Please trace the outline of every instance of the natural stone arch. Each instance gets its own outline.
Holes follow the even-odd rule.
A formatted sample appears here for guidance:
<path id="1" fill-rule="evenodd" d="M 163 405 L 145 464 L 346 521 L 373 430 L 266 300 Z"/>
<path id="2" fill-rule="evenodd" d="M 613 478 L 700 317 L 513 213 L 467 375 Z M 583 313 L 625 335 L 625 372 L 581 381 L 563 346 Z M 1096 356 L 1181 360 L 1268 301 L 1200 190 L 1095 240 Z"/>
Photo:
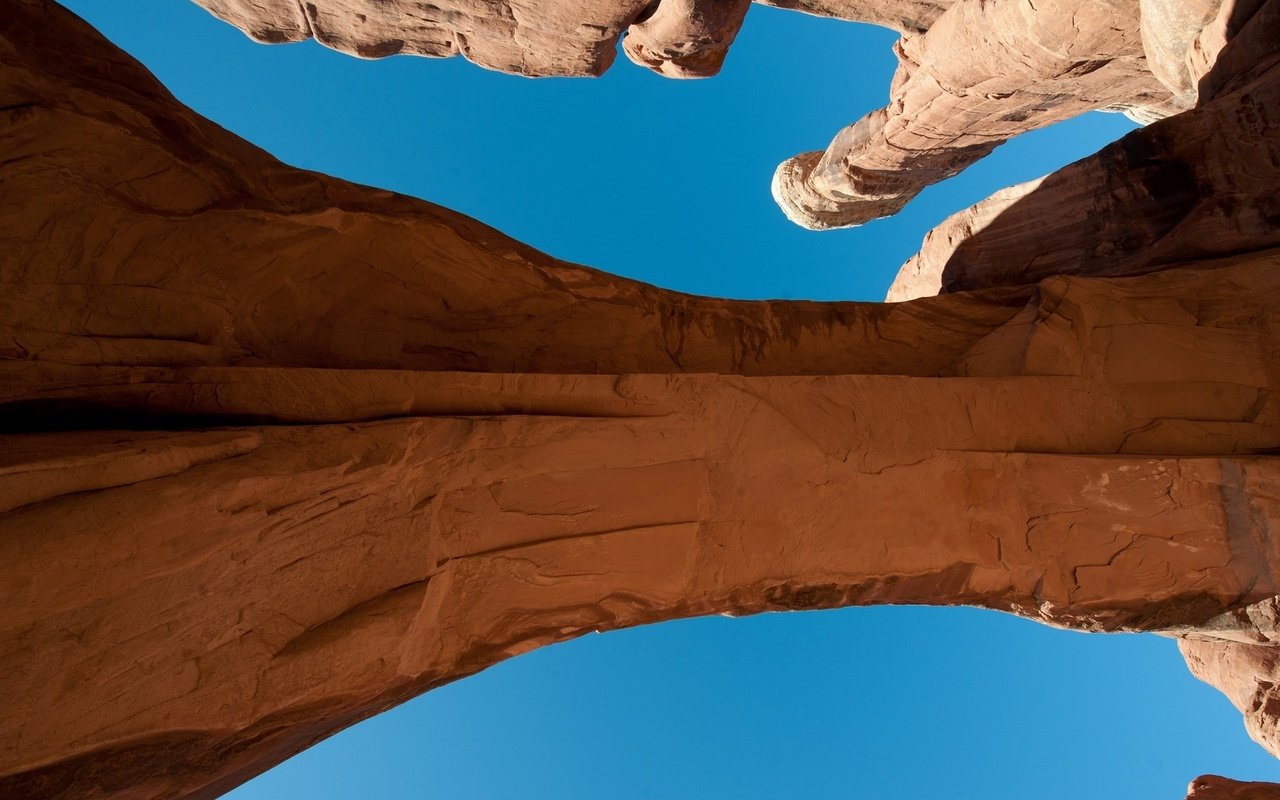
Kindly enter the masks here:
<path id="1" fill-rule="evenodd" d="M 697 614 L 885 602 L 970 603 L 1088 629 L 1162 629 L 1213 637 L 1196 648 L 1235 653 L 1222 638 L 1268 638 L 1267 599 L 1275 595 L 1276 411 L 1276 251 L 1264 250 L 1127 280 L 1069 277 L 897 305 L 727 302 L 677 295 L 552 260 L 462 217 L 427 204 L 290 169 L 180 107 L 143 70 L 57 7 L 40 0 L 13 0 L 0 25 L 6 166 L 3 341 L 4 453 L 0 694 L 20 700 L 4 709 L 0 788 L 12 794 L 210 796 L 363 716 L 524 649 L 587 631 Z"/>

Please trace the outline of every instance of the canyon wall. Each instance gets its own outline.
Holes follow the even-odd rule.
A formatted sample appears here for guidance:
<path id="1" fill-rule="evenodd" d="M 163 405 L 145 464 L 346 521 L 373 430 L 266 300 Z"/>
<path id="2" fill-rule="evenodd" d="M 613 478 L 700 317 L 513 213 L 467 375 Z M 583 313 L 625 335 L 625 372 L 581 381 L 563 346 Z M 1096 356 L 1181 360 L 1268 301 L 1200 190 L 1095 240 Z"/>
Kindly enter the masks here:
<path id="1" fill-rule="evenodd" d="M 530 649 L 585 633 L 692 615 L 885 603 L 970 604 L 1089 631 L 1148 630 L 1179 637 L 1190 667 L 1238 704 L 1253 737 L 1279 755 L 1273 693 L 1280 544 L 1269 533 L 1280 512 L 1280 248 L 1242 223 L 1233 246 L 1208 253 L 1172 248 L 1122 277 L 1076 269 L 895 304 L 722 301 L 673 293 L 552 259 L 465 217 L 427 203 L 290 168 L 181 106 L 142 67 L 48 0 L 2 0 L 0 51 L 0 697 L 0 797 L 214 797 L 324 737 L 424 691 Z M 1225 119 L 1278 79 L 1263 54 L 1213 97 Z M 1236 172 L 1274 185 L 1277 163 L 1246 161 Z M 1070 228 L 1053 241 L 1078 249 L 1093 230 Z M 1122 227 L 1130 208 L 1115 202 L 1099 211 Z M 1206 778 L 1197 792 L 1255 789 Z M 1165 129 L 1171 148 L 1185 135 L 1173 118 Z"/>

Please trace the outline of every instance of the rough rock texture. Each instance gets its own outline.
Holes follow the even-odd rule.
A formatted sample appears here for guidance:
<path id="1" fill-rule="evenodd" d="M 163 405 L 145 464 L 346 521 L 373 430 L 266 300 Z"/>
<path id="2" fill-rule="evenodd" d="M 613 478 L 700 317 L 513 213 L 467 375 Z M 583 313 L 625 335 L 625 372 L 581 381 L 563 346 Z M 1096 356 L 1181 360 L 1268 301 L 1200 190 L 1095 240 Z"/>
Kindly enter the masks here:
<path id="1" fill-rule="evenodd" d="M 517 653 L 583 633 L 690 615 L 880 603 L 974 604 L 1086 630 L 1160 630 L 1181 636 L 1192 669 L 1227 692 L 1263 745 L 1277 748 L 1267 678 L 1280 546 L 1268 533 L 1280 513 L 1280 250 L 1265 243 L 1136 278 L 1067 276 L 893 305 L 732 302 L 678 295 L 551 259 L 444 208 L 289 168 L 181 107 L 139 66 L 47 0 L 0 0 L 0 674 L 0 797 L 212 797 L 344 726 Z"/>
<path id="2" fill-rule="evenodd" d="M 804 153 L 781 164 L 774 176 L 773 195 L 790 219 L 814 230 L 855 225 L 896 213 L 926 186 L 955 174 L 1012 136 L 1096 109 L 1122 110 L 1146 122 L 1196 105 L 1201 82 L 1234 32 L 1241 10 L 1258 0 L 1038 0 L 782 0 L 775 6 L 892 26 L 905 34 L 895 48 L 900 61 L 887 105 L 841 131 L 823 152 Z M 671 77 L 703 77 L 718 72 L 747 10 L 750 0 L 599 0 L 589 3 L 450 0 L 440 5 L 391 0 L 195 0 L 260 41 L 279 42 L 312 38 L 337 49 L 369 58 L 404 53 L 445 57 L 459 52 L 482 66 L 528 75 L 599 75 L 611 65 L 620 38 L 630 60 Z"/>
<path id="3" fill-rule="evenodd" d="M 704 77 L 717 73 L 749 7 L 750 0 L 488 0 L 441 0 L 435 4 L 397 0 L 195 0 L 198 4 L 260 42 L 277 43 L 314 39 L 325 46 L 360 57 L 377 58 L 400 53 L 436 57 L 459 54 L 476 64 L 501 71 L 532 76 L 599 76 L 612 65 L 620 38 L 630 60 L 672 77 Z M 869 22 L 909 32 L 923 32 L 953 0 L 777 0 L 768 4 L 815 14 Z"/>
<path id="4" fill-rule="evenodd" d="M 1132 276 L 1193 258 L 1209 259 L 1280 243 L 1280 185 L 1274 167 L 1280 159 L 1280 3 L 1244 2 L 1233 6 L 1233 26 L 1214 57 L 1217 68 L 1201 77 L 1200 107 L 1153 124 L 1045 178 L 1005 190 L 951 217 L 928 235 L 920 253 L 904 265 L 889 292 L 888 300 L 904 300 L 946 292 L 1019 284 L 1057 274 Z"/>
<path id="5" fill-rule="evenodd" d="M 1280 730 L 1276 727 L 1280 716 L 1280 696 L 1277 685 L 1280 679 L 1280 629 L 1276 625 L 1276 609 L 1274 601 L 1266 603 L 1265 625 L 1260 630 L 1247 627 L 1224 637 L 1201 633 L 1187 634 L 1178 644 L 1193 674 L 1198 678 L 1220 689 L 1242 713 L 1250 736 L 1273 753 L 1280 753 Z M 1236 622 L 1240 621 L 1241 613 L 1228 614 Z"/>
<path id="6" fill-rule="evenodd" d="M 926 186 L 955 174 L 1016 134 L 1100 108 L 1133 107 L 1142 116 L 1162 115 L 1174 99 L 1147 66 L 1137 3 L 1132 0 L 1046 0 L 1029 5 L 1025 0 L 963 1 L 954 3 L 923 35 L 903 37 L 896 49 L 901 63 L 893 81 L 889 104 L 841 131 L 824 152 L 805 153 L 781 164 L 774 178 L 774 196 L 793 222 L 816 229 L 855 225 L 895 213 Z"/>
<path id="7" fill-rule="evenodd" d="M 802 154 L 781 165 L 774 178 L 774 196 L 791 219 L 813 229 L 855 225 L 896 212 L 926 186 L 958 172 L 1012 136 L 1095 109 L 1120 110 L 1147 123 L 1233 91 L 1247 91 L 1247 69 L 1262 69 L 1280 41 L 1274 21 L 1275 5 L 1264 0 L 1054 0 L 1032 3 L 1021 0 L 958 0 L 922 36 L 905 35 L 898 48 L 901 64 L 894 80 L 889 104 L 840 132 L 824 152 Z M 1170 149 L 1171 160 L 1189 157 L 1189 149 L 1208 144 L 1203 172 L 1212 176 L 1225 150 L 1210 128 L 1200 128 Z M 1121 192 L 1145 190 L 1144 181 L 1153 176 L 1180 182 L 1188 176 L 1172 174 L 1113 175 Z M 1227 115 L 1275 107 L 1271 98 L 1246 98 L 1223 104 Z M 1255 139 L 1271 123 L 1248 119 L 1233 121 Z M 984 220 L 981 210 L 974 219 L 952 223 L 958 229 Z M 1099 173 L 1084 176 L 1090 189 L 1097 188 Z M 1128 156 L 1151 167 L 1149 153 Z M 1162 187 L 1175 200 L 1184 186 Z M 1016 215 L 1030 225 L 1036 211 Z M 1065 174 L 1060 182 L 1079 187 Z M 1222 121 L 1200 117 L 1201 125 Z M 1254 163 L 1252 154 L 1237 163 Z"/>

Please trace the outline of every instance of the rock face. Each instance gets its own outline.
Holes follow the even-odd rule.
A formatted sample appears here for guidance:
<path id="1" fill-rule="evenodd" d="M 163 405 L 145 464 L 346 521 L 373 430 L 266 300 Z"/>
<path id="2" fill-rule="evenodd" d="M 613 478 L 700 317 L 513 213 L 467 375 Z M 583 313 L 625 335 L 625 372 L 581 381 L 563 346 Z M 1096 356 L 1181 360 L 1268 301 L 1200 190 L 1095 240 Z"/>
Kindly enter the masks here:
<path id="1" fill-rule="evenodd" d="M 473 221 L 430 204 L 289 168 L 182 107 L 138 65 L 48 0 L 4 0 L 0 23 L 0 444 L 0 797 L 213 797 L 348 724 L 510 656 L 580 634 L 684 616 L 879 603 L 973 604 L 1085 630 L 1157 630 L 1180 636 L 1191 667 L 1241 706 L 1253 735 L 1274 751 L 1272 601 L 1280 590 L 1280 543 L 1269 534 L 1280 513 L 1280 249 L 1243 233 L 1231 253 L 1162 255 L 1157 273 L 1119 278 L 1069 274 L 898 304 L 734 302 L 679 295 L 554 260 Z M 656 12 L 653 36 L 679 20 Z M 1258 162 L 1244 171 L 1275 176 L 1277 165 Z"/>
<path id="2" fill-rule="evenodd" d="M 840 132 L 824 152 L 805 153 L 781 164 L 774 178 L 774 196 L 793 222 L 816 229 L 850 226 L 895 213 L 926 186 L 959 172 L 1012 136 L 1093 110 L 1120 110 L 1145 123 L 1223 96 L 1216 111 L 1204 111 L 1165 141 L 1154 133 L 1146 141 L 1155 151 L 1112 155 L 1135 170 L 1126 176 L 1104 166 L 1121 203 L 1154 190 L 1165 219 L 1178 213 L 1181 196 L 1197 190 L 1187 182 L 1200 178 L 1235 188 L 1239 166 L 1274 154 L 1274 86 L 1250 83 L 1255 71 L 1265 71 L 1280 45 L 1275 4 L 1260 0 L 1052 0 L 1030 3 L 1019 0 L 957 0 L 922 35 L 905 34 L 898 47 L 900 62 L 888 105 Z M 1082 197 L 1105 203 L 1101 172 L 1055 175 L 1055 187 L 1086 185 L 1095 192 L 1047 201 L 1042 208 L 1066 202 L 1073 212 L 1063 228 L 1078 226 Z M 962 230 L 980 224 L 1010 201 L 1008 196 L 952 225 Z M 1235 154 L 1232 133 L 1244 133 L 1246 146 L 1263 144 L 1268 153 Z M 1017 272 L 1026 253 L 1002 262 L 1002 269 Z M 1039 226 L 1035 209 L 1010 215 Z M 1275 215 L 1274 181 L 1262 205 Z M 1046 262 L 1020 281 L 1055 272 Z M 1236 208 L 1217 209 L 1234 217 Z M 1177 251 L 1184 260 L 1193 251 Z"/>
<path id="3" fill-rule="evenodd" d="M 1187 800 L 1280 800 L 1280 785 L 1269 783 L 1257 783 L 1241 782 L 1213 775 L 1206 775 L 1195 779 L 1189 787 Z"/>

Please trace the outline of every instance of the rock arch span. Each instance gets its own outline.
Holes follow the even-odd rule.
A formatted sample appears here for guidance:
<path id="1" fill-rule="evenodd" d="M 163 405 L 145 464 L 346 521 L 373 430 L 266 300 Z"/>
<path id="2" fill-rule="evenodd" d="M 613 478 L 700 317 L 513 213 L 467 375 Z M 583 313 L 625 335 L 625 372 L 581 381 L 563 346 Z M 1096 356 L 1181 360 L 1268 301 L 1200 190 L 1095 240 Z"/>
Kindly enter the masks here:
<path id="1" fill-rule="evenodd" d="M 17 699 L 0 710 L 0 792 L 17 796 L 211 797 L 336 730 L 416 694 L 530 648 L 583 633 L 682 616 L 877 603 L 973 604 L 1087 630 L 1159 630 L 1182 636 L 1190 664 L 1240 704 L 1255 737 L 1275 748 L 1269 690 L 1277 573 L 1270 524 L 1277 516 L 1277 252 L 1269 245 L 1133 268 L 1129 278 L 1071 274 L 898 304 L 733 302 L 678 295 L 554 260 L 443 208 L 289 168 L 181 107 L 138 65 L 47 0 L 8 0 L 0 26 L 0 153 L 4 154 L 0 391 L 5 429 L 0 490 L 0 695 Z M 1248 107 L 1265 154 L 1276 75 L 1263 57 L 1219 94 L 1223 109 Z M 1204 124 L 1189 114 L 1133 134 L 1127 146 L 1156 158 Z M 1268 208 L 1264 193 L 1242 196 L 1237 208 Z"/>

